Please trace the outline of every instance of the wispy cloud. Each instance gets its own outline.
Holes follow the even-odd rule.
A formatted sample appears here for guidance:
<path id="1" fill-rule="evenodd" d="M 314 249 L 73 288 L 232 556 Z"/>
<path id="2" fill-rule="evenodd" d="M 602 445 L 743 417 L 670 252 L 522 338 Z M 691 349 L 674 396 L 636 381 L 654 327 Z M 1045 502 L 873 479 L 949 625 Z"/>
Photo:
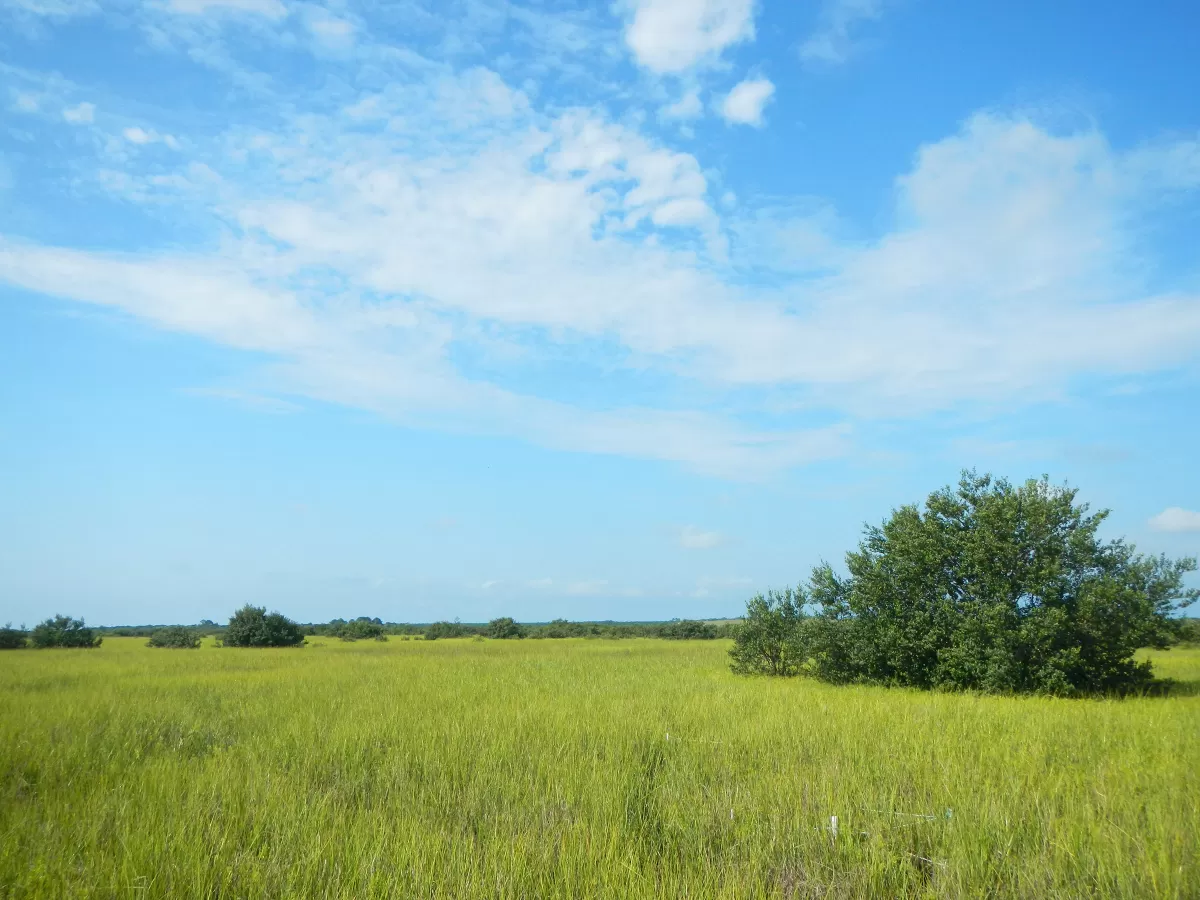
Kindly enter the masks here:
<path id="1" fill-rule="evenodd" d="M 1151 518 L 1148 523 L 1153 530 L 1164 532 L 1178 533 L 1187 532 L 1200 532 L 1200 512 L 1190 510 L 1179 507 L 1169 507 Z"/>
<path id="2" fill-rule="evenodd" d="M 858 26 L 865 22 L 877 19 L 882 15 L 886 0 L 826 0 L 820 16 L 820 26 L 800 45 L 799 54 L 804 62 L 834 65 L 843 63 L 852 55 L 854 48 L 854 33 Z"/>
<path id="3" fill-rule="evenodd" d="M 74 124 L 91 124 L 94 120 L 95 105 L 90 103 L 82 102 L 72 107 L 64 108 L 62 114 L 65 121 Z"/>
<path id="4" fill-rule="evenodd" d="M 260 375 L 277 393 L 350 405 L 419 428 L 517 437 L 551 448 L 671 461 L 723 476 L 750 477 L 847 452 L 861 419 L 909 416 L 991 402 L 1028 403 L 1059 396 L 1087 374 L 1132 376 L 1194 361 L 1200 346 L 1200 301 L 1185 278 L 1165 287 L 1147 282 L 1139 226 L 1164 200 L 1200 186 L 1200 141 L 1186 137 L 1115 151 L 1098 129 L 1052 130 L 1019 113 L 980 112 L 951 134 L 923 146 L 895 180 L 890 229 L 846 237 L 830 204 L 766 206 L 749 199 L 720 204 L 720 172 L 634 116 L 545 100 L 535 82 L 471 64 L 458 68 L 373 43 L 369 29 L 355 26 L 356 51 L 335 64 L 362 78 L 334 77 L 320 91 L 270 83 L 271 100 L 229 112 L 227 128 L 189 131 L 132 104 L 124 111 L 104 98 L 93 156 L 76 159 L 77 185 L 147 208 L 193 240 L 155 234 L 121 254 L 0 236 L 0 282 L 112 309 L 269 360 Z M 687 51 L 646 50 L 652 59 L 701 61 L 753 32 L 753 4 L 685 3 L 629 5 L 629 34 L 652 35 L 675 16 L 706 37 Z M 542 361 L 563 353 L 598 372 L 622 368 L 650 373 L 665 386 L 660 392 L 569 403 L 525 376 Z M 78 91 L 20 83 L 12 98 L 54 96 L 30 118 L 64 130 L 63 109 L 80 109 Z M 252 20 L 291 48 L 307 27 L 296 16 Z M 771 82 L 752 78 L 747 102 L 729 107 L 745 121 L 760 120 Z M 472 365 L 484 351 L 504 365 Z"/>

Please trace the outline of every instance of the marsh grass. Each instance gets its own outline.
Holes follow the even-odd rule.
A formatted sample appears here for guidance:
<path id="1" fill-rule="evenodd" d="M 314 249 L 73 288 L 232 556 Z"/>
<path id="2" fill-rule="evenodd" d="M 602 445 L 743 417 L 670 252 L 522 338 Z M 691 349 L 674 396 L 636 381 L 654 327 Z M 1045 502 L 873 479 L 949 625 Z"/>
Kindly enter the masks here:
<path id="1" fill-rule="evenodd" d="M 1080 701 L 939 694 L 732 676 L 726 669 L 727 642 L 557 641 L 315 642 L 301 649 L 237 650 L 205 646 L 184 655 L 154 652 L 137 639 L 111 638 L 99 649 L 0 654 L 0 897 L 260 898 L 477 897 L 1200 897 L 1200 649 L 1178 649 L 1154 655 L 1159 672 L 1184 688 L 1164 697 Z M 840 817 L 836 841 L 828 829 L 830 815 Z"/>

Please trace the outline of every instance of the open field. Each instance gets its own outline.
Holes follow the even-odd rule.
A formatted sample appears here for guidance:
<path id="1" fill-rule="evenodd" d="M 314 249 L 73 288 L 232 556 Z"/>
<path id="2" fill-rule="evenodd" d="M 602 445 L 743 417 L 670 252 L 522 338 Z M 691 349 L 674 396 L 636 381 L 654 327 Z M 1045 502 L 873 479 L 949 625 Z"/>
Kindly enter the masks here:
<path id="1" fill-rule="evenodd" d="M 726 670 L 726 641 L 321 641 L 298 650 L 149 650 L 140 639 L 107 639 L 98 650 L 0 653 L 0 897 L 274 897 L 353 898 L 380 897 L 1200 897 L 1200 650 L 1178 649 L 1154 655 L 1160 674 L 1188 682 L 1175 696 L 1109 702 L 941 695 L 735 677 Z M 840 817 L 837 840 L 829 832 L 830 815 Z"/>

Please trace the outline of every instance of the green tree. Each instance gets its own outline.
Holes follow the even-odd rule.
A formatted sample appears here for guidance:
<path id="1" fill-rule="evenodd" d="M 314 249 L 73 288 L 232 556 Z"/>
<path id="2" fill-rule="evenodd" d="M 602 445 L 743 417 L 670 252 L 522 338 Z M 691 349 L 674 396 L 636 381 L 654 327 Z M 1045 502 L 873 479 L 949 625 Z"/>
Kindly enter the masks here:
<path id="1" fill-rule="evenodd" d="M 772 590 L 765 595 L 757 594 L 748 603 L 744 618 L 734 629 L 734 645 L 730 652 L 732 671 L 739 674 L 796 675 L 806 659 L 804 606 L 807 601 L 802 588 L 788 589 L 781 592 Z"/>
<path id="2" fill-rule="evenodd" d="M 255 607 L 248 604 L 234 614 L 230 619 L 223 640 L 224 646 L 243 647 L 269 647 L 294 646 L 302 644 L 305 639 L 300 627 L 294 622 L 277 612 L 267 613 L 264 607 Z"/>
<path id="3" fill-rule="evenodd" d="M 353 641 L 369 639 L 386 642 L 387 638 L 382 623 L 377 619 L 372 619 L 368 617 L 360 617 L 349 622 L 342 620 L 335 620 L 330 623 L 329 633 L 338 637 L 345 641 Z"/>
<path id="4" fill-rule="evenodd" d="M 30 634 L 30 641 L 35 648 L 88 648 L 100 646 L 102 638 L 94 634 L 93 629 L 86 627 L 83 620 L 60 615 L 55 615 L 36 626 Z"/>
<path id="5" fill-rule="evenodd" d="M 163 629 L 156 630 L 151 636 L 147 643 L 147 647 L 177 649 L 197 649 L 200 645 L 202 639 L 192 630 L 183 626 L 171 626 Z"/>
<path id="6" fill-rule="evenodd" d="M 487 628 L 487 636 L 494 639 L 517 639 L 525 637 L 524 629 L 510 617 L 500 617 L 489 621 Z"/>
<path id="7" fill-rule="evenodd" d="M 1200 592 L 1183 588 L 1183 576 L 1196 568 L 1196 560 L 1141 556 L 1124 540 L 1101 541 L 1097 533 L 1109 512 L 1090 513 L 1072 488 L 1053 486 L 1045 478 L 1018 485 L 965 471 L 958 485 L 931 493 L 922 510 L 915 505 L 899 508 L 880 527 L 868 527 L 858 549 L 847 554 L 848 578 L 838 578 L 827 564 L 814 569 L 808 596 L 821 611 L 807 639 L 815 673 L 826 679 L 996 692 L 1037 692 L 1067 695 L 1124 691 L 1151 680 L 1151 665 L 1133 658 L 1138 647 L 1167 645 L 1178 629 L 1172 613 L 1196 599 Z"/>
<path id="8" fill-rule="evenodd" d="M 20 649 L 27 646 L 27 637 L 24 629 L 13 629 L 10 622 L 2 628 L 0 628 L 0 650 L 11 649 Z"/>

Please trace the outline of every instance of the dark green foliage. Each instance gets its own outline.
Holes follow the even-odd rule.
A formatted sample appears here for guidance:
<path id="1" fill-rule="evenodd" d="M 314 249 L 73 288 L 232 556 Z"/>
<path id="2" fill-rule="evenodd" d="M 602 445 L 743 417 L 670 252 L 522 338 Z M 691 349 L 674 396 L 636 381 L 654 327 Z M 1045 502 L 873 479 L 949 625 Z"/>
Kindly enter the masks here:
<path id="1" fill-rule="evenodd" d="M 708 640 L 715 639 L 718 635 L 718 629 L 710 623 L 692 620 L 675 620 L 658 626 L 657 631 L 657 636 L 665 639 L 688 640 Z"/>
<path id="2" fill-rule="evenodd" d="M 25 648 L 27 645 L 27 636 L 24 630 L 11 628 L 11 622 L 0 629 L 0 650 L 15 649 Z"/>
<path id="3" fill-rule="evenodd" d="M 224 646 L 241 647 L 271 647 L 294 646 L 302 644 L 305 639 L 300 627 L 278 612 L 267 613 L 265 608 L 246 605 L 232 616 L 226 629 L 223 640 Z"/>
<path id="4" fill-rule="evenodd" d="M 425 629 L 424 638 L 428 640 L 436 640 L 442 638 L 452 638 L 463 637 L 477 633 L 477 629 L 473 629 L 458 622 L 442 622 L 434 622 Z"/>
<path id="5" fill-rule="evenodd" d="M 1191 645 L 1200 644 L 1200 619 L 1196 618 L 1182 618 L 1177 621 L 1177 631 L 1176 638 L 1179 643 Z"/>
<path id="6" fill-rule="evenodd" d="M 102 639 L 94 633 L 93 629 L 86 627 L 83 620 L 60 615 L 56 615 L 36 626 L 30 634 L 30 641 L 35 648 L 88 648 L 100 646 Z"/>
<path id="7" fill-rule="evenodd" d="M 306 630 L 309 634 L 326 634 L 337 637 L 344 641 L 370 640 L 387 641 L 385 627 L 380 619 L 362 616 L 348 622 L 343 619 L 336 619 L 331 621 L 328 626 L 310 626 Z"/>
<path id="8" fill-rule="evenodd" d="M 1178 630 L 1171 613 L 1195 599 L 1200 592 L 1183 590 L 1183 574 L 1195 569 L 1195 561 L 1141 556 L 1122 540 L 1103 542 L 1096 533 L 1108 512 L 1089 515 L 1087 505 L 1075 503 L 1076 491 L 1033 479 L 1018 487 L 1002 479 L 965 472 L 958 486 L 930 494 L 923 510 L 909 505 L 896 510 L 881 527 L 868 527 L 857 551 L 847 554 L 848 578 L 840 579 L 827 564 L 814 569 L 808 596 L 820 613 L 800 628 L 815 674 L 830 681 L 883 683 L 928 688 L 1076 695 L 1135 689 L 1151 680 L 1150 665 L 1133 660 L 1138 647 L 1164 647 Z"/>
<path id="9" fill-rule="evenodd" d="M 201 638 L 192 630 L 183 626 L 171 626 L 155 631 L 147 643 L 147 647 L 177 649 L 195 649 L 200 646 Z"/>
<path id="10" fill-rule="evenodd" d="M 804 597 L 802 589 L 789 589 L 782 592 L 770 591 L 765 595 L 758 594 L 748 602 L 744 619 L 734 630 L 734 647 L 730 649 L 731 667 L 736 674 L 796 675 L 807 655 L 803 640 Z"/>
<path id="11" fill-rule="evenodd" d="M 525 637 L 524 629 L 510 617 L 501 617 L 489 621 L 487 628 L 487 636 L 494 639 L 517 639 Z"/>

